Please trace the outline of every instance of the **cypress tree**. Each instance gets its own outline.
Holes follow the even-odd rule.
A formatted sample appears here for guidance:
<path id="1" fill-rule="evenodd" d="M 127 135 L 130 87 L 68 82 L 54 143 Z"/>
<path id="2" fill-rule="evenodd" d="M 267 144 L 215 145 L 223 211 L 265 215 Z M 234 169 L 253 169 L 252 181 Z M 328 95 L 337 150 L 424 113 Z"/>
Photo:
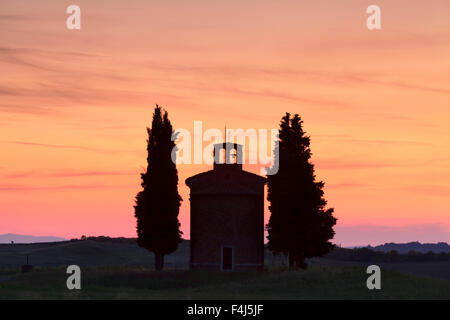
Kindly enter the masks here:
<path id="1" fill-rule="evenodd" d="M 141 174 L 142 183 L 141 183 L 143 190 L 138 193 L 135 200 L 135 216 L 137 220 L 137 233 L 138 237 L 137 242 L 139 246 L 145 248 L 154 253 L 155 257 L 155 269 L 159 270 L 163 269 L 164 263 L 164 256 L 173 252 L 177 249 L 178 245 L 182 241 L 179 221 L 178 219 L 179 209 L 182 199 L 178 192 L 178 175 L 176 166 L 171 157 L 172 151 L 175 147 L 175 143 L 172 139 L 173 129 L 168 117 L 168 113 L 156 105 L 153 116 L 152 124 L 151 128 L 147 128 L 148 135 L 147 146 L 147 168 L 146 172 Z"/>
<path id="2" fill-rule="evenodd" d="M 322 181 L 317 182 L 314 170 L 314 166 L 311 162 L 310 138 L 303 131 L 301 118 L 296 114 L 291 118 L 291 114 L 287 113 L 281 120 L 277 147 L 275 156 L 279 157 L 279 168 L 276 174 L 268 176 L 268 198 L 271 215 L 266 227 L 268 232 L 268 248 L 275 254 L 284 254 L 288 256 L 290 268 L 297 267 L 306 268 L 305 258 L 324 255 L 333 249 L 333 244 L 329 241 L 334 235 L 333 227 L 336 223 L 332 208 L 326 209 L 326 203 L 323 190 L 324 185 Z"/>

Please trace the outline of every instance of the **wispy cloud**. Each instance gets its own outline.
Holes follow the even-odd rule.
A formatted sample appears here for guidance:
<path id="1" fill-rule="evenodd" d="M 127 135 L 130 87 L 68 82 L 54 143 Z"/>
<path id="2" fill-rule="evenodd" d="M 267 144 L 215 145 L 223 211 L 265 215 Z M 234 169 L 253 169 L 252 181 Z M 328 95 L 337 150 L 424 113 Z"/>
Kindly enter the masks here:
<path id="1" fill-rule="evenodd" d="M 128 152 L 132 152 L 130 151 L 108 150 L 101 149 L 90 147 L 83 146 L 67 145 L 60 145 L 41 143 L 28 142 L 20 141 L 5 141 L 3 142 L 9 143 L 28 146 L 35 147 L 41 147 L 59 149 L 69 149 L 86 151 L 102 153 L 111 153 Z"/>
<path id="2" fill-rule="evenodd" d="M 60 172 L 50 173 L 46 175 L 49 177 L 75 177 L 96 176 L 117 176 L 132 175 L 136 175 L 139 173 L 138 172 L 124 170 L 122 171 L 83 171 L 85 172 L 79 171 L 70 171 Z"/>
<path id="3" fill-rule="evenodd" d="M 344 141 L 355 143 L 366 144 L 388 145 L 406 145 L 427 146 L 433 146 L 434 144 L 427 142 L 418 141 L 406 140 L 385 140 L 377 139 L 379 140 L 373 139 L 375 140 L 367 139 L 344 139 Z"/>
<path id="4" fill-rule="evenodd" d="M 97 189 L 118 187 L 120 186 L 104 185 L 69 185 L 47 186 L 41 186 L 19 185 L 0 185 L 0 190 L 5 191 L 31 191 L 36 190 L 34 191 L 43 190 L 76 190 Z"/>
<path id="5" fill-rule="evenodd" d="M 26 104 L 1 104 L 0 102 L 0 111 L 10 112 L 20 114 L 26 113 L 24 114 L 43 115 L 60 115 L 64 113 L 60 110 L 53 108 L 34 105 L 31 106 Z"/>
<path id="6" fill-rule="evenodd" d="M 33 171 L 21 171 L 23 172 L 18 172 L 7 174 L 2 177 L 5 179 L 17 179 L 33 177 L 35 174 L 35 172 Z"/>
<path id="7" fill-rule="evenodd" d="M 443 197 L 450 197 L 450 188 L 449 186 L 441 185 L 442 186 L 436 185 L 419 185 L 417 186 L 411 186 L 406 188 L 406 190 L 414 193 L 419 194 L 422 196 L 425 195 Z"/>
<path id="8" fill-rule="evenodd" d="M 14 48 L 0 47 L 0 55 L 2 63 L 6 63 L 28 67 L 29 67 L 43 71 L 58 72 L 58 68 L 49 67 L 42 63 L 42 60 L 40 63 L 36 62 L 37 55 L 39 51 L 33 49 L 27 48 Z"/>
<path id="9" fill-rule="evenodd" d="M 3 176 L 3 178 L 8 179 L 34 178 L 41 177 L 53 178 L 80 177 L 106 176 L 117 176 L 136 175 L 140 174 L 138 170 L 134 171 L 128 170 L 102 171 L 93 171 L 95 170 L 87 171 L 82 171 L 66 170 L 64 171 L 49 172 L 35 171 L 27 171 L 11 173 Z"/>
<path id="10" fill-rule="evenodd" d="M 274 80 L 298 80 L 302 79 L 309 82 L 329 84 L 371 84 L 415 90 L 426 91 L 445 94 L 450 94 L 450 89 L 414 83 L 395 80 L 388 80 L 388 75 L 380 73 L 378 74 L 366 72 L 346 71 L 339 71 L 327 70 L 326 72 L 318 70 L 291 68 L 280 66 L 266 67 L 268 66 L 230 65 L 221 64 L 211 65 L 181 65 L 152 62 L 147 62 L 142 65 L 149 67 L 153 70 L 158 70 L 162 72 L 183 73 L 192 75 L 197 74 L 223 78 L 230 77 L 259 77 L 263 76 L 271 78 Z"/>
<path id="11" fill-rule="evenodd" d="M 0 22 L 12 22 L 19 21 L 30 20 L 31 18 L 31 16 L 23 14 L 0 14 Z"/>
<path id="12" fill-rule="evenodd" d="M 358 143 L 356 144 L 369 145 L 394 145 L 392 146 L 401 145 L 409 145 L 422 146 L 420 147 L 426 146 L 430 147 L 435 146 L 433 143 L 421 141 L 407 140 L 398 140 L 378 139 L 354 138 L 350 135 L 340 134 L 334 135 L 319 134 L 310 137 L 314 140 L 316 137 L 321 140 L 338 140 L 341 142 L 348 142 L 353 144 Z"/>
<path id="13" fill-rule="evenodd" d="M 344 183 L 329 183 L 331 184 L 326 183 L 325 186 L 327 188 L 332 189 L 351 188 L 360 188 L 368 186 L 366 185 L 368 184 L 356 183 L 348 183 L 342 182 Z"/>
<path id="14" fill-rule="evenodd" d="M 433 87 L 425 85 L 410 83 L 400 81 L 382 80 L 377 79 L 374 77 L 365 77 L 355 74 L 349 74 L 344 77 L 347 81 L 357 83 L 367 83 L 385 86 L 392 87 L 396 87 L 404 89 L 418 90 L 423 91 L 446 94 L 450 94 L 450 89 L 444 88 Z"/>
<path id="15" fill-rule="evenodd" d="M 359 160 L 343 159 L 318 159 L 316 162 L 318 168 L 328 170 L 352 169 L 360 169 L 379 168 L 398 167 L 403 165 L 395 163 L 382 162 L 368 161 Z"/>
<path id="16" fill-rule="evenodd" d="M 0 104 L 0 111 L 26 113 L 41 115 L 56 114 L 63 114 L 64 107 L 84 106 L 99 107 L 105 106 L 112 107 L 120 103 L 134 104 L 145 101 L 154 96 L 186 100 L 208 92 L 217 96 L 246 97 L 257 97 L 295 102 L 307 106 L 316 106 L 336 108 L 351 107 L 351 103 L 339 99 L 323 97 L 316 94 L 299 93 L 294 89 L 287 89 L 276 84 L 282 81 L 291 83 L 301 81 L 318 84 L 337 85 L 352 83 L 384 85 L 414 90 L 421 90 L 446 94 L 450 93 L 449 89 L 390 80 L 384 75 L 361 72 L 322 71 L 274 66 L 235 64 L 169 64 L 164 62 L 146 61 L 111 60 L 109 56 L 94 52 L 60 51 L 45 50 L 28 47 L 10 47 L 2 46 L 0 50 L 0 59 L 2 63 L 31 68 L 41 74 L 39 82 L 35 82 L 31 85 L 16 87 L 12 84 L 0 84 L 0 94 L 10 98 L 7 103 Z M 231 86 L 236 79 L 244 81 L 262 77 L 275 86 L 244 85 Z M 152 88 L 144 92 L 129 84 L 152 82 Z M 101 83 L 100 87 L 91 85 L 86 79 L 98 79 L 97 83 Z M 198 79 L 208 79 L 212 77 L 221 81 L 204 81 Z M 152 71 L 142 72 L 142 67 L 147 68 Z M 223 83 L 224 78 L 234 80 Z M 178 96 L 171 93 L 178 89 Z M 134 70 L 125 74 L 123 70 Z"/>

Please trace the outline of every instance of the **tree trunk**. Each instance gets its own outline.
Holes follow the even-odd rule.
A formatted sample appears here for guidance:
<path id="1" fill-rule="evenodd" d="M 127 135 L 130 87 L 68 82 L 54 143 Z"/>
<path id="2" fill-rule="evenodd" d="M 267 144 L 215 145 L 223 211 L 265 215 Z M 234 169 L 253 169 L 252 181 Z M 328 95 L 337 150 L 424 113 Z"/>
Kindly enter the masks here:
<path id="1" fill-rule="evenodd" d="M 303 269 L 307 269 L 307 264 L 305 263 L 305 259 L 303 255 L 297 255 L 296 258 L 295 262 L 296 266 L 297 267 Z"/>
<path id="2" fill-rule="evenodd" d="M 289 264 L 289 271 L 293 270 L 295 266 L 295 257 L 293 253 L 294 252 L 289 252 L 289 258 L 288 256 Z"/>
<path id="3" fill-rule="evenodd" d="M 155 270 L 159 271 L 163 269 L 164 265 L 164 254 L 156 254 L 155 252 Z"/>

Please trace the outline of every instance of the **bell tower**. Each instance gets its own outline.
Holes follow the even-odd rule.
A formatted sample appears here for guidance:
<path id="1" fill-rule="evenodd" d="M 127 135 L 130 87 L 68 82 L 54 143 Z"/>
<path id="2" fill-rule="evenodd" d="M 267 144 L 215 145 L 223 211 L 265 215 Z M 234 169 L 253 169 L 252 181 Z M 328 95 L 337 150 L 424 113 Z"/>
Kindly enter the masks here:
<path id="1" fill-rule="evenodd" d="M 234 168 L 242 170 L 243 156 L 243 146 L 239 144 L 228 142 L 216 144 L 214 146 L 214 171 L 224 167 L 229 168 Z"/>

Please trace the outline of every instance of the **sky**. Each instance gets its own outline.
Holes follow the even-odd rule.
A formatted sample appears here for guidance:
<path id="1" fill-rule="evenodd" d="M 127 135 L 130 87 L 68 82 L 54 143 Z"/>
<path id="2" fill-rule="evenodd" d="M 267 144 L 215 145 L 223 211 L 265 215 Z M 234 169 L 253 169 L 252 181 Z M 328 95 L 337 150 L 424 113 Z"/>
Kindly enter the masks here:
<path id="1" fill-rule="evenodd" d="M 325 196 L 338 219 L 334 242 L 344 246 L 413 241 L 429 242 L 450 241 L 450 2 L 446 0 L 420 1 L 369 1 L 357 0 L 337 1 L 259 1 L 176 0 L 172 1 L 76 0 L 1 0 L 0 10 L 0 233 L 16 233 L 74 238 L 82 235 L 135 236 L 134 197 L 140 189 L 140 174 L 146 166 L 146 127 L 150 125 L 154 106 L 158 103 L 165 108 L 174 127 L 192 131 L 194 121 L 202 121 L 204 130 L 211 128 L 276 129 L 285 112 L 298 113 L 304 121 L 304 128 L 310 138 L 317 178 L 325 182 Z M 189 191 L 184 182 L 189 176 L 210 169 L 209 165 L 183 165 L 178 165 L 180 193 L 183 199 L 179 217 L 185 237 L 189 239 Z M 81 30 L 68 30 L 66 8 L 73 3 L 81 7 Z M 381 8 L 381 30 L 368 30 L 366 8 L 374 3 Z M 266 222 L 270 214 L 266 208 Z"/>

